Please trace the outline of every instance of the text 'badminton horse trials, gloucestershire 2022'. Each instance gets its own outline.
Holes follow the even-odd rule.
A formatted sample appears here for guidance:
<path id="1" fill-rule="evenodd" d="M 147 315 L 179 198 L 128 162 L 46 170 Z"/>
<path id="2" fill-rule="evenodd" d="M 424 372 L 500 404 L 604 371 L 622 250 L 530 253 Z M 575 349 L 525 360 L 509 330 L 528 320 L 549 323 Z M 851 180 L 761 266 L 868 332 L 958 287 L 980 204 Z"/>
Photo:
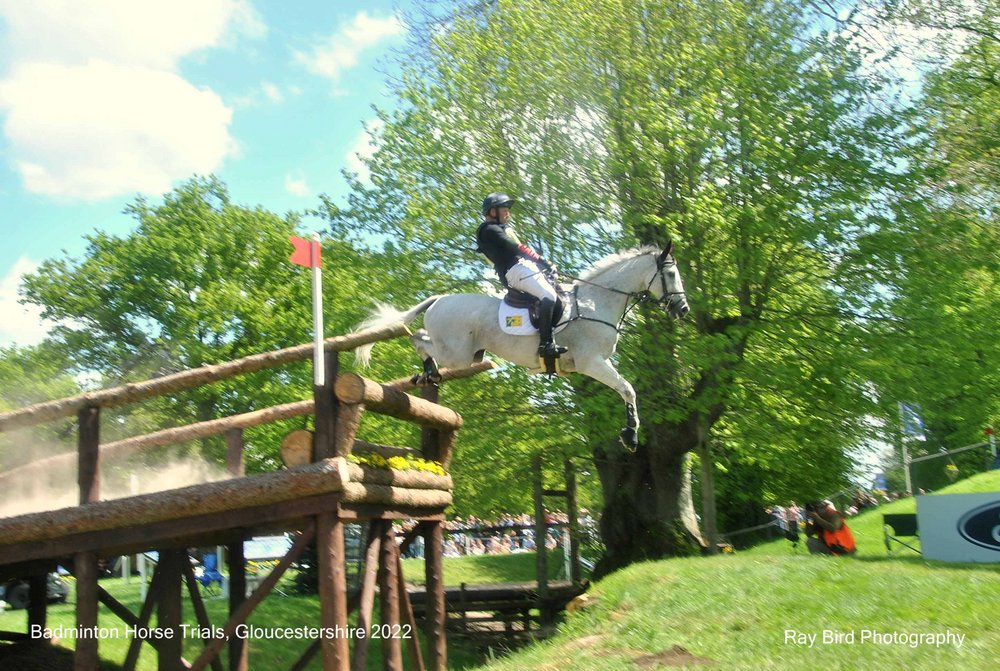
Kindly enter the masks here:
<path id="1" fill-rule="evenodd" d="M 621 376 L 610 361 L 627 314 L 636 303 L 651 299 L 663 305 L 673 318 L 683 317 L 689 309 L 671 243 L 663 250 L 647 247 L 612 254 L 596 263 L 573 282 L 563 318 L 558 326 L 560 343 L 569 349 L 559 360 L 561 371 L 584 374 L 616 390 L 626 403 L 626 425 L 619 436 L 627 449 L 634 449 L 638 443 L 637 430 L 639 425 L 635 392 L 631 384 Z M 497 325 L 501 299 L 481 294 L 434 295 L 405 312 L 383 305 L 363 326 L 369 329 L 396 322 L 410 323 L 426 311 L 423 328 L 410 337 L 425 362 L 424 380 L 433 380 L 439 367 L 454 368 L 466 367 L 481 359 L 485 351 L 537 373 L 544 372 L 537 355 L 538 336 L 509 335 Z M 373 344 L 356 349 L 357 362 L 362 366 L 368 365 Z"/>

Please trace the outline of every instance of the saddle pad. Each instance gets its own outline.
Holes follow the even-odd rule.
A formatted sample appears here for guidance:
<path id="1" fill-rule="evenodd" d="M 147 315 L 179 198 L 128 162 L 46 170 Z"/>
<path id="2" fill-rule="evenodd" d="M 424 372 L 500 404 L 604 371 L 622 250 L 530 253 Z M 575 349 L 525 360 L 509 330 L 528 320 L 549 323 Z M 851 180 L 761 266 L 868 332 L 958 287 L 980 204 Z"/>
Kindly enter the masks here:
<path id="1" fill-rule="evenodd" d="M 501 301 L 498 313 L 498 325 L 502 332 L 511 335 L 521 336 L 538 335 L 539 331 L 531 324 L 529 312 L 528 308 L 517 308 L 510 305 L 503 301 Z M 554 327 L 554 333 L 557 334 L 564 329 L 568 322 L 564 322 Z"/>
<path id="2" fill-rule="evenodd" d="M 538 335 L 538 330 L 531 323 L 528 308 L 515 308 L 506 303 L 501 301 L 498 313 L 498 323 L 501 330 L 505 333 L 511 335 Z"/>

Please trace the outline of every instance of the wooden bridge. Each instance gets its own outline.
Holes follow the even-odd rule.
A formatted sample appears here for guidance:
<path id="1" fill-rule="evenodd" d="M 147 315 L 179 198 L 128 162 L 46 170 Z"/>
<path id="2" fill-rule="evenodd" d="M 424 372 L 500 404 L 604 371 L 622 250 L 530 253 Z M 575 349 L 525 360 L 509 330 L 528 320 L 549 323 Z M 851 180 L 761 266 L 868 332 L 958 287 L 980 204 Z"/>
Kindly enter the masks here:
<path id="1" fill-rule="evenodd" d="M 369 637 L 356 637 L 351 651 L 348 622 L 349 611 L 358 608 L 356 627 L 370 628 L 377 590 L 382 625 L 417 624 L 403 581 L 399 549 L 392 530 L 392 519 L 416 519 L 426 547 L 426 592 L 421 602 L 428 653 L 426 663 L 414 636 L 407 647 L 413 668 L 446 670 L 446 595 L 442 573 L 442 524 L 453 486 L 449 475 L 369 468 L 348 462 L 351 453 L 399 454 L 401 449 L 448 466 L 462 419 L 457 413 L 436 403 L 437 388 L 424 389 L 423 398 L 408 394 L 409 381 L 380 384 L 353 374 L 339 374 L 338 352 L 405 334 L 405 326 L 401 324 L 326 340 L 326 383 L 313 388 L 314 398 L 100 445 L 101 410 L 193 388 L 243 374 L 309 358 L 313 346 L 302 345 L 136 383 L 39 404 L 0 415 L 1 432 L 77 415 L 78 452 L 37 461 L 0 475 L 0 488 L 14 479 L 31 478 L 56 464 L 77 463 L 80 506 L 0 519 L 0 577 L 27 578 L 31 591 L 27 632 L 0 632 L 0 640 L 29 640 L 34 627 L 46 627 L 46 576 L 58 563 L 71 567 L 77 583 L 76 614 L 78 631 L 97 631 L 99 602 L 128 625 L 146 631 L 155 608 L 157 625 L 148 636 L 134 638 L 122 666 L 134 670 L 143 643 L 155 647 L 159 670 L 222 668 L 218 655 L 227 645 L 230 670 L 249 668 L 247 642 L 234 635 L 310 541 L 317 545 L 321 615 L 316 629 L 329 632 L 307 645 L 292 669 L 302 669 L 321 650 L 324 670 L 365 669 Z M 114 500 L 101 501 L 101 465 L 161 445 L 225 434 L 228 468 L 234 479 Z M 227 545 L 230 581 L 229 616 L 220 637 L 204 639 L 205 647 L 193 662 L 182 658 L 181 637 L 156 636 L 156 632 L 180 631 L 182 588 L 186 583 L 200 627 L 210 627 L 185 548 L 208 545 Z M 243 467 L 243 428 L 303 415 L 313 415 L 315 428 L 311 463 L 272 473 L 246 476 Z M 161 555 L 140 613 L 132 613 L 97 583 L 98 558 L 156 549 Z M 293 530 L 297 536 L 289 552 L 247 598 L 243 544 L 251 535 Z M 420 449 L 383 446 L 357 440 L 356 434 L 365 410 L 417 423 L 422 427 Z M 359 594 L 349 602 L 345 578 L 344 523 L 368 524 L 365 570 Z M 86 671 L 98 668 L 98 637 L 76 637 L 75 670 Z M 403 669 L 402 639 L 381 639 L 384 668 Z M 445 380 L 474 375 L 492 367 L 487 361 L 465 370 L 445 372 Z"/>

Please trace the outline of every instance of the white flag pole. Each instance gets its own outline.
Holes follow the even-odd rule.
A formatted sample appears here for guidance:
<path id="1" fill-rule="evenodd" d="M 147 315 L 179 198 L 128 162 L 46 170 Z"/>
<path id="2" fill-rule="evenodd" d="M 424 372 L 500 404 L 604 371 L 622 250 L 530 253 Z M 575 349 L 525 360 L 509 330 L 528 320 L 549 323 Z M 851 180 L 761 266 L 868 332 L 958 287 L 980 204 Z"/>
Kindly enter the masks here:
<path id="1" fill-rule="evenodd" d="M 322 295 L 320 258 L 320 238 L 318 233 L 314 233 L 310 245 L 310 258 L 312 274 L 312 294 L 314 338 L 314 386 L 322 386 L 325 381 L 324 334 L 322 311 Z"/>

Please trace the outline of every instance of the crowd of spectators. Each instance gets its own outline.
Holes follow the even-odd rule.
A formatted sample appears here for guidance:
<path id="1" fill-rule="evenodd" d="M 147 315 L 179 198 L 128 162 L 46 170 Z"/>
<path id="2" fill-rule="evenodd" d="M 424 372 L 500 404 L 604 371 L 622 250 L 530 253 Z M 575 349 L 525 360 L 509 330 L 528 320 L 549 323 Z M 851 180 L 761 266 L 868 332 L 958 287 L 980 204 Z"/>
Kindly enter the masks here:
<path id="1" fill-rule="evenodd" d="M 843 512 L 848 517 L 856 515 L 866 509 L 912 496 L 910 492 L 901 492 L 878 490 L 869 490 L 858 489 Z M 805 523 L 805 511 L 793 501 L 787 506 L 774 505 L 766 511 L 773 518 L 776 525 L 780 530 L 785 531 L 792 529 L 792 524 Z M 921 489 L 916 492 L 920 495 L 926 494 L 926 490 Z"/>
<path id="2" fill-rule="evenodd" d="M 504 514 L 494 519 L 485 519 L 474 516 L 455 517 L 444 524 L 444 556 L 449 557 L 472 555 L 492 555 L 534 552 L 538 544 L 535 537 L 535 518 L 526 513 L 517 515 Z M 545 512 L 546 531 L 544 546 L 551 551 L 561 546 L 570 519 L 566 513 L 557 510 Z M 596 522 L 585 508 L 578 513 L 578 524 L 583 534 L 596 533 Z M 418 534 L 405 553 L 406 557 L 424 557 L 424 539 Z M 397 538 L 401 539 L 417 523 L 411 520 L 397 526 Z"/>

